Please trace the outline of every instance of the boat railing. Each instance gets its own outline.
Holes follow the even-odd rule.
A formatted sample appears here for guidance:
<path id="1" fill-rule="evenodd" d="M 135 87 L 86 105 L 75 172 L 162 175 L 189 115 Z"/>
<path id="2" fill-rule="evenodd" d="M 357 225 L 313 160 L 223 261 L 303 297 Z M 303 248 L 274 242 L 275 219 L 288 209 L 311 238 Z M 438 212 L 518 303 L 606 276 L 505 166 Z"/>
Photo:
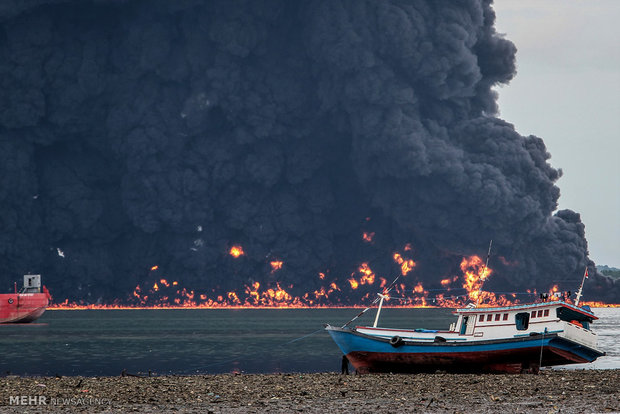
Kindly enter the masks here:
<path id="1" fill-rule="evenodd" d="M 567 321 L 562 321 L 562 332 L 558 333 L 559 336 L 569 339 L 573 341 L 592 348 L 597 348 L 597 335 L 592 331 Z"/>

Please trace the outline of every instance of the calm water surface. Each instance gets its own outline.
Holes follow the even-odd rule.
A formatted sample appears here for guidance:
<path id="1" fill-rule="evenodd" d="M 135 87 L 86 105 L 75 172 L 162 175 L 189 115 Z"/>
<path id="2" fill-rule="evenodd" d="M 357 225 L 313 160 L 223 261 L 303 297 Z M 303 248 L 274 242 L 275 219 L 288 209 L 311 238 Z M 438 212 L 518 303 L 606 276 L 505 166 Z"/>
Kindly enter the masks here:
<path id="1" fill-rule="evenodd" d="M 358 309 L 318 309 L 284 310 L 124 310 L 48 311 L 35 324 L 19 325 L 0 325 L 0 375 L 12 374 L 29 375 L 119 375 L 124 368 L 131 373 L 145 373 L 150 370 L 158 374 L 218 373 L 236 371 L 249 373 L 272 372 L 323 372 L 340 370 L 341 352 L 322 328 L 324 323 L 342 325 L 357 313 Z M 599 335 L 599 345 L 608 355 L 591 364 L 573 366 L 579 368 L 620 368 L 620 345 L 617 341 L 620 330 L 620 308 L 594 309 L 600 320 L 593 326 Z M 381 326 L 391 327 L 447 329 L 454 319 L 450 309 L 383 309 L 381 320 Z M 372 324 L 375 310 L 371 310 L 356 323 Z"/>

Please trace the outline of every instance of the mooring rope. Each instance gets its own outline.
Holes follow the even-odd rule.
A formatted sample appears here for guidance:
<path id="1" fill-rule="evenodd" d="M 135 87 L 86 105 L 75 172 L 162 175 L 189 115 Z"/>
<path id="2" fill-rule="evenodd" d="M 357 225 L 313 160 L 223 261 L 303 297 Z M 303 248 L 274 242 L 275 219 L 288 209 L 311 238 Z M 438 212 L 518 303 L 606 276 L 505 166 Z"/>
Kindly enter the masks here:
<path id="1" fill-rule="evenodd" d="M 235 356 L 222 361 L 216 362 L 210 364 L 195 366 L 190 370 L 178 371 L 177 372 L 185 373 L 194 372 L 198 370 L 202 370 L 221 365 L 245 359 L 249 357 L 246 353 L 239 353 Z M 304 339 L 314 335 L 325 330 L 321 328 L 315 331 L 293 339 L 286 342 L 282 342 L 273 346 L 273 348 L 282 347 Z M 257 355 L 264 355 L 269 353 L 268 351 L 264 351 Z M 255 358 L 256 354 L 251 357 Z"/>
<path id="2" fill-rule="evenodd" d="M 320 328 L 320 329 L 306 335 L 296 338 L 292 340 L 279 345 L 276 346 L 278 346 L 287 345 L 293 343 L 311 336 L 315 334 L 324 330 L 324 328 Z"/>

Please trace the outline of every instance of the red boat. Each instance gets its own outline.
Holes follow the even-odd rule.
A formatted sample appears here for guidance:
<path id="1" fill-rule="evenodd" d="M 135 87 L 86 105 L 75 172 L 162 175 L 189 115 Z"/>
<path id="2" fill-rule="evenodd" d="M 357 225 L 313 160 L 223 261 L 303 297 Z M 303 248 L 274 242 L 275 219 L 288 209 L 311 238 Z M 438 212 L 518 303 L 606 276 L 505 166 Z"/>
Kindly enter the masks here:
<path id="1" fill-rule="evenodd" d="M 31 322 L 39 318 L 45 311 L 51 299 L 51 295 L 44 285 L 41 292 L 41 275 L 24 275 L 24 285 L 21 291 L 17 292 L 17 286 L 15 286 L 15 293 L 4 294 L 0 294 L 0 323 L 26 323 Z"/>

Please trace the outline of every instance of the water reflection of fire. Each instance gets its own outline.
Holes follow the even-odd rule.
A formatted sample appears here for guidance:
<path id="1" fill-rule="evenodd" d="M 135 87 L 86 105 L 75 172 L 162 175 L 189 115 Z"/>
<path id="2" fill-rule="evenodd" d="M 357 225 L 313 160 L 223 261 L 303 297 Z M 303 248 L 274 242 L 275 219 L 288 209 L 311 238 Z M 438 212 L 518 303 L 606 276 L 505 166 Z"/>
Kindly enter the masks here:
<path id="1" fill-rule="evenodd" d="M 317 279 L 323 284 L 319 288 L 297 296 L 293 294 L 294 285 L 276 282 L 263 287 L 257 280 L 237 291 L 217 292 L 213 289 L 209 292 L 197 292 L 180 287 L 178 281 L 169 282 L 166 278 L 161 277 L 144 288 L 137 284 L 126 304 L 119 301 L 109 304 L 91 304 L 65 301 L 58 304 L 51 305 L 49 309 L 115 309 L 220 308 L 331 308 L 361 306 L 374 296 L 376 291 L 386 288 L 388 281 L 374 272 L 368 262 L 363 262 L 348 279 L 345 290 L 339 286 L 336 279 L 329 280 L 330 272 L 320 272 Z M 454 275 L 438 280 L 438 286 L 442 289 L 429 289 L 433 291 L 443 291 L 429 297 L 429 290 L 418 280 L 403 281 L 415 270 L 416 262 L 397 252 L 391 255 L 401 274 L 401 283 L 394 285 L 388 306 L 393 307 L 463 307 L 468 301 L 484 306 L 508 306 L 520 303 L 515 294 L 501 295 L 481 290 L 483 283 L 493 273 L 477 255 L 463 258 L 460 265 L 462 275 Z M 236 245 L 231 247 L 228 253 L 236 259 L 245 253 L 241 246 Z M 348 303 L 348 294 L 361 290 L 364 286 L 359 303 Z M 546 300 L 557 300 L 562 297 L 554 294 L 560 290 L 556 284 L 550 288 Z M 271 274 L 283 268 L 283 260 L 270 260 Z M 582 302 L 592 307 L 619 306 L 595 302 Z M 537 290 L 529 291 L 528 300 L 539 295 Z M 403 251 L 408 252 L 412 250 L 410 245 L 406 245 Z M 159 266 L 153 266 L 150 271 L 157 270 Z M 398 298 L 398 294 L 406 296 L 406 299 Z"/>

